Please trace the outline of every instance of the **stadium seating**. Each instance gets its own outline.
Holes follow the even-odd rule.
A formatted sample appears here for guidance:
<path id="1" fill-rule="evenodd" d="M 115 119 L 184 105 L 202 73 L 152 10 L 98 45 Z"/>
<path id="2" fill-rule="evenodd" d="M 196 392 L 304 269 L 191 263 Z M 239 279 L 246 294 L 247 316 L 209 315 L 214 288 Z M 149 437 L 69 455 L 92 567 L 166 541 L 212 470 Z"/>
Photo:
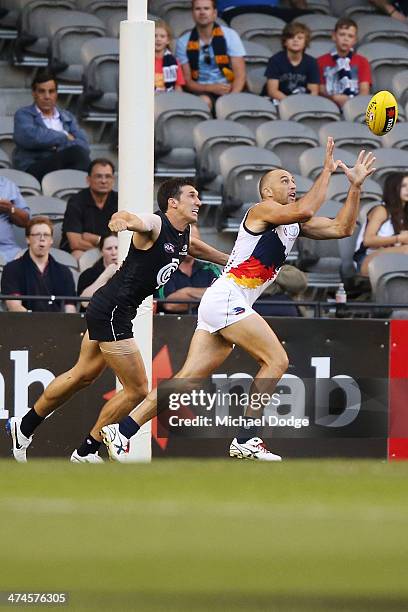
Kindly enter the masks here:
<path id="1" fill-rule="evenodd" d="M 398 123 L 396 128 L 391 130 L 388 134 L 384 135 L 382 138 L 383 147 L 388 148 L 394 148 L 408 150 L 408 122 Z"/>
<path id="2" fill-rule="evenodd" d="M 14 88 L 21 89 L 27 89 L 31 87 L 32 76 L 30 72 L 22 69 L 13 65 L 8 61 L 0 61 L 0 85 L 2 90 L 3 88 L 8 89 Z"/>
<path id="3" fill-rule="evenodd" d="M 75 0 L 32 0 L 23 7 L 19 24 L 19 32 L 13 48 L 13 63 L 17 66 L 25 66 L 36 67 L 47 66 L 48 62 L 48 47 L 50 42 L 47 30 L 47 23 L 52 15 L 58 15 L 63 18 L 68 10 L 73 10 L 75 7 Z"/>
<path id="4" fill-rule="evenodd" d="M 382 148 L 375 151 L 376 160 L 375 165 L 376 169 L 375 178 L 381 185 L 383 185 L 386 177 L 393 172 L 407 172 L 408 168 L 408 151 L 403 150 L 396 148 Z"/>
<path id="5" fill-rule="evenodd" d="M 11 160 L 7 152 L 1 148 L 0 149 L 0 168 L 10 168 L 12 165 Z"/>
<path id="6" fill-rule="evenodd" d="M 120 26 L 120 22 L 127 19 L 127 11 L 115 11 L 106 21 L 106 33 L 108 37 L 112 37 L 119 38 Z"/>
<path id="7" fill-rule="evenodd" d="M 319 131 L 319 136 L 320 144 L 324 146 L 329 136 L 333 136 L 337 148 L 347 151 L 357 156 L 361 149 L 376 149 L 382 146 L 382 142 L 381 137 L 375 135 L 370 132 L 365 124 L 363 124 L 347 121 L 340 121 L 322 126 Z M 338 156 L 341 157 L 340 151 Z"/>
<path id="8" fill-rule="evenodd" d="M 218 119 L 225 119 L 237 121 L 245 125 L 255 133 L 258 126 L 265 122 L 276 118 L 276 110 L 269 98 L 265 98 L 248 93 L 234 93 L 219 97 L 216 102 L 216 115 Z"/>
<path id="9" fill-rule="evenodd" d="M 408 70 L 403 70 L 394 74 L 392 81 L 392 91 L 396 97 L 399 103 L 399 107 L 404 107 L 408 101 Z"/>
<path id="10" fill-rule="evenodd" d="M 306 150 L 312 147 L 318 146 L 318 140 L 315 132 L 307 126 L 293 121 L 276 120 L 265 123 L 258 127 L 256 134 L 257 146 L 273 151 L 280 159 L 283 167 L 294 173 L 300 173 L 299 159 L 300 155 Z"/>
<path id="11" fill-rule="evenodd" d="M 286 97 L 279 102 L 279 114 L 281 119 L 285 120 L 298 121 L 312 128 L 317 132 L 321 126 L 329 121 L 340 121 L 340 112 L 338 106 L 329 99 L 318 96 L 313 96 L 306 94 L 299 94 Z"/>
<path id="12" fill-rule="evenodd" d="M 66 169 L 51 172 L 45 175 L 42 180 L 42 193 L 46 196 L 63 199 L 68 199 L 71 195 L 88 186 L 86 178 L 87 176 L 86 172 L 78 170 Z"/>
<path id="13" fill-rule="evenodd" d="M 83 68 L 83 92 L 80 99 L 80 113 L 83 120 L 90 121 L 112 122 L 117 121 L 119 76 L 119 42 L 117 38 L 97 37 L 84 43 L 81 49 L 81 60 Z"/>
<path id="14" fill-rule="evenodd" d="M 245 61 L 246 67 L 247 83 L 249 91 L 252 93 L 260 94 L 266 81 L 264 74 L 271 54 L 269 50 L 264 46 L 251 41 L 243 41 L 246 52 Z"/>
<path id="15" fill-rule="evenodd" d="M 327 39 L 325 40 L 321 40 L 311 41 L 310 46 L 306 49 L 306 53 L 317 59 L 317 58 L 330 52 L 333 50 L 333 42 Z"/>
<path id="16" fill-rule="evenodd" d="M 31 216 L 42 215 L 48 216 L 52 221 L 63 220 L 66 208 L 66 201 L 59 198 L 39 195 L 41 196 L 29 196 L 24 199 L 30 208 Z"/>
<path id="17" fill-rule="evenodd" d="M 188 0 L 149 0 L 148 10 L 158 15 L 165 20 L 167 14 L 174 8 L 184 8 L 185 11 L 191 11 L 191 2 Z"/>
<path id="18" fill-rule="evenodd" d="M 155 145 L 156 163 L 155 174 L 159 176 L 186 175 L 195 176 L 195 155 L 193 139 L 193 131 L 195 126 L 202 121 L 210 118 L 210 113 L 207 104 L 197 96 L 191 94 L 178 92 L 155 94 Z"/>
<path id="19" fill-rule="evenodd" d="M 369 277 L 375 301 L 378 303 L 395 303 L 408 304 L 408 255 L 396 253 L 380 253 L 369 262 L 368 267 Z"/>
<path id="20" fill-rule="evenodd" d="M 8 43 L 14 41 L 18 33 L 17 28 L 17 24 L 21 9 L 21 0 L 2 0 L 0 8 L 4 9 L 7 11 L 5 15 L 0 18 L 0 53 L 5 48 Z"/>
<path id="21" fill-rule="evenodd" d="M 344 105 L 342 110 L 345 121 L 352 121 L 365 124 L 365 120 L 366 110 L 368 104 L 371 99 L 371 95 L 360 95 L 350 98 Z M 405 112 L 403 108 L 399 104 L 399 112 L 398 121 L 403 121 L 405 117 Z"/>
<path id="22" fill-rule="evenodd" d="M 69 253 L 54 246 L 50 251 L 50 253 L 56 260 L 58 262 L 67 266 L 73 270 L 78 271 L 78 261 Z M 55 230 L 56 223 L 54 229 L 54 244 L 57 244 Z"/>
<path id="23" fill-rule="evenodd" d="M 11 116 L 0 116 L 0 146 L 8 155 L 11 159 L 12 152 L 15 146 L 13 138 L 14 122 L 14 118 Z"/>
<path id="24" fill-rule="evenodd" d="M 405 24 L 395 19 L 391 19 L 385 15 L 378 15 L 374 14 L 361 17 L 358 20 L 359 46 L 372 42 L 377 42 L 394 43 L 405 46 L 408 41 L 408 30 Z"/>
<path id="25" fill-rule="evenodd" d="M 97 36 L 106 36 L 105 24 L 97 17 L 88 13 L 77 11 L 67 11 L 62 15 L 52 15 L 47 22 L 47 34 L 50 40 L 50 68 L 56 72 L 59 83 L 59 92 L 78 96 L 82 91 L 83 66 L 81 60 L 81 49 L 83 44 Z"/>
<path id="26" fill-rule="evenodd" d="M 299 158 L 299 163 L 301 174 L 308 177 L 313 180 L 317 178 L 323 169 L 326 147 L 324 146 L 317 146 L 313 148 L 309 148 L 302 153 Z M 354 166 L 356 159 L 355 155 L 345 150 L 336 152 L 336 158 L 340 158 L 346 165 L 350 167 Z M 340 168 L 338 172 L 342 171 Z"/>
<path id="27" fill-rule="evenodd" d="M 372 71 L 374 91 L 387 90 L 391 90 L 393 76 L 403 68 L 408 68 L 408 54 L 405 46 L 392 43 L 382 42 L 373 42 L 364 44 L 359 47 L 359 53 L 367 58 L 370 63 Z"/>
<path id="28" fill-rule="evenodd" d="M 119 15 L 123 17 L 125 13 L 125 20 L 127 16 L 127 0 L 76 0 L 76 4 L 79 11 L 84 11 L 96 16 L 106 24 L 112 15 Z"/>
<path id="29" fill-rule="evenodd" d="M 367 14 L 375 12 L 375 7 L 367 0 L 330 0 L 331 12 L 334 16 L 339 17 L 348 17 L 354 19 L 358 19 L 358 18 Z"/>
<path id="30" fill-rule="evenodd" d="M 335 200 L 344 201 L 349 190 L 350 184 L 347 178 L 344 174 L 336 174 L 331 177 L 327 192 L 327 198 Z M 362 205 L 368 202 L 377 201 L 382 201 L 382 190 L 380 185 L 372 179 L 369 178 L 365 180 L 361 193 L 360 201 Z"/>
<path id="31" fill-rule="evenodd" d="M 331 45 L 333 46 L 333 42 L 331 40 L 332 33 L 337 20 L 335 17 L 328 15 L 307 14 L 297 18 L 296 21 L 303 23 L 311 30 L 311 40 L 314 41 L 331 41 Z"/>
<path id="32" fill-rule="evenodd" d="M 92 266 L 101 256 L 101 252 L 99 248 L 93 248 L 84 252 L 80 258 L 78 262 L 79 270 L 80 273 L 86 269 Z"/>
<path id="33" fill-rule="evenodd" d="M 19 170 L 4 168 L 0 170 L 0 176 L 3 176 L 14 182 L 19 188 L 23 196 L 32 195 L 41 195 L 41 186 L 37 179 L 30 174 Z"/>
<path id="34" fill-rule="evenodd" d="M 10 116 L 14 116 L 15 112 L 20 108 L 24 106 L 32 104 L 33 100 L 32 95 L 30 89 L 19 89 L 15 88 L 11 89 L 2 88 L 0 98 L 0 117 Z"/>
<path id="35" fill-rule="evenodd" d="M 310 11 L 312 11 L 317 14 L 325 14 L 330 15 L 331 13 L 331 9 L 329 0 L 307 0 L 307 6 Z"/>
<path id="36" fill-rule="evenodd" d="M 230 26 L 239 33 L 245 45 L 245 40 L 251 41 L 261 44 L 269 49 L 271 55 L 281 50 L 281 37 L 282 31 L 285 25 L 284 21 L 276 17 L 267 14 L 253 13 L 247 13 L 233 17 L 231 21 Z"/>
<path id="37" fill-rule="evenodd" d="M 247 86 L 248 92 L 257 95 L 261 95 L 264 87 L 266 83 L 265 71 L 265 67 L 253 67 L 248 70 L 247 67 Z"/>

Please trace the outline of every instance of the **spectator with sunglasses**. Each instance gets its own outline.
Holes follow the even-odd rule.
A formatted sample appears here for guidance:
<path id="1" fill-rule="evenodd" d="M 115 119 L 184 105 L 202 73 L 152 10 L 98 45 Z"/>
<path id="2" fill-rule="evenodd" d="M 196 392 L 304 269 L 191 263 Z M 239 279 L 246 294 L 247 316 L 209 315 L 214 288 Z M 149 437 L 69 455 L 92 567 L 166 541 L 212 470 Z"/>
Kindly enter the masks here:
<path id="1" fill-rule="evenodd" d="M 217 97 L 231 93 L 238 93 L 242 91 L 245 85 L 246 78 L 245 63 L 245 50 L 238 34 L 233 30 L 225 26 L 221 26 L 216 22 L 217 12 L 215 0 L 192 0 L 192 14 L 195 25 L 192 31 L 186 33 L 177 40 L 176 51 L 176 57 L 181 63 L 186 83 L 186 90 L 201 97 L 212 111 Z"/>

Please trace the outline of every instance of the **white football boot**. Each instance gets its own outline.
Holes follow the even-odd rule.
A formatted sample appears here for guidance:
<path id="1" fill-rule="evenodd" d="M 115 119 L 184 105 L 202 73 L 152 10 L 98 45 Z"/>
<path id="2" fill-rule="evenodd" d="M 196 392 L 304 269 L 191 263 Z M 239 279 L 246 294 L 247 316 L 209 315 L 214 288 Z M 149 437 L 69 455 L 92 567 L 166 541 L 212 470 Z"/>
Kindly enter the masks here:
<path id="1" fill-rule="evenodd" d="M 103 427 L 100 432 L 103 441 L 107 448 L 110 460 L 117 462 L 121 462 L 126 454 L 129 453 L 130 445 L 130 440 L 120 433 L 118 424 L 112 424 Z"/>
<path id="2" fill-rule="evenodd" d="M 231 457 L 242 459 L 246 459 L 260 461 L 280 461 L 282 460 L 281 456 L 274 454 L 267 449 L 262 439 L 258 437 L 254 437 L 243 443 L 239 443 L 235 437 L 230 446 L 229 453 Z"/>
<path id="3" fill-rule="evenodd" d="M 85 456 L 81 456 L 79 455 L 77 450 L 74 450 L 71 456 L 70 461 L 74 463 L 104 463 L 103 459 L 99 456 L 98 452 L 92 453 L 90 453 Z"/>
<path id="4" fill-rule="evenodd" d="M 20 427 L 22 418 L 12 417 L 7 421 L 6 428 L 7 433 L 11 436 L 13 445 L 13 453 L 14 457 L 17 462 L 27 462 L 26 452 L 28 447 L 32 441 L 32 435 L 28 438 L 21 433 Z"/>

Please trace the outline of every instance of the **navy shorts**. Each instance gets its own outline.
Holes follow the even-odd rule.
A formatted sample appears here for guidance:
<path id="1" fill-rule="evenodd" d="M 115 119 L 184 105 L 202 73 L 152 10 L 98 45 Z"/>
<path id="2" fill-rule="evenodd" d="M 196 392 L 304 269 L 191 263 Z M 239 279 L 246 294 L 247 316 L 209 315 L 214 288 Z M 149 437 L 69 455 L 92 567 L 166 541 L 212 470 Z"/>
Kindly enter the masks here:
<path id="1" fill-rule="evenodd" d="M 128 339 L 134 337 L 133 330 L 132 321 L 135 315 L 134 311 L 130 314 L 129 310 L 125 310 L 121 309 L 116 305 L 107 317 L 94 316 L 92 310 L 86 312 L 86 320 L 90 340 L 96 340 L 100 342 L 111 342 Z"/>

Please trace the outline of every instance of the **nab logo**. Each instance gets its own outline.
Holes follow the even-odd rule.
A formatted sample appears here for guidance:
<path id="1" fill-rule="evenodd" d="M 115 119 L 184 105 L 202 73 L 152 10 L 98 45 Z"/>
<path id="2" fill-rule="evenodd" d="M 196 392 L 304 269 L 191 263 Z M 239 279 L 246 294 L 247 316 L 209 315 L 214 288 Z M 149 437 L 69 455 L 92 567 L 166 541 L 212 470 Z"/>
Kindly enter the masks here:
<path id="1" fill-rule="evenodd" d="M 395 121 L 396 111 L 395 107 L 387 107 L 386 110 L 385 124 L 384 127 L 383 132 L 388 132 L 393 128 Z"/>
<path id="2" fill-rule="evenodd" d="M 168 253 L 174 253 L 175 251 L 175 246 L 173 244 L 169 243 L 165 243 L 164 246 L 164 250 Z"/>

